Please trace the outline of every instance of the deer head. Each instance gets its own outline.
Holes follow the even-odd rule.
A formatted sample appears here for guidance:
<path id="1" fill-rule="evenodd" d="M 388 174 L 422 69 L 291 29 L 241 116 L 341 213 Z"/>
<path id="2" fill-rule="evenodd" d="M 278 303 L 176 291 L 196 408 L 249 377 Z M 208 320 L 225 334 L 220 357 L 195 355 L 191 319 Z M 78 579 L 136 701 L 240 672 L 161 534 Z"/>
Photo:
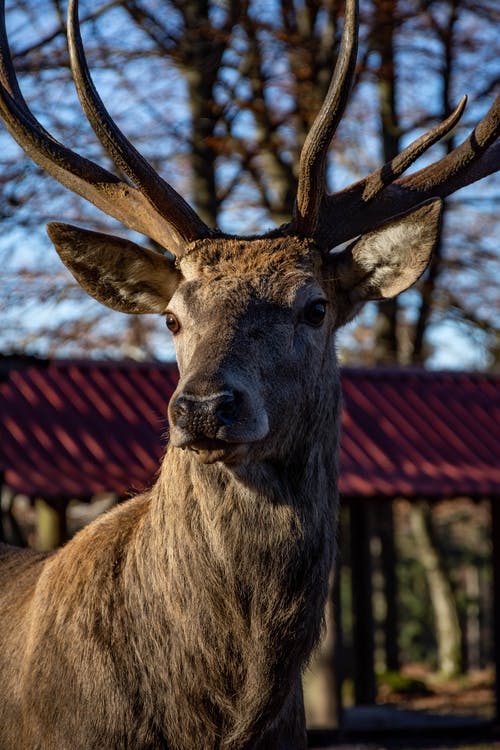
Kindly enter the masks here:
<path id="1" fill-rule="evenodd" d="M 437 237 L 443 196 L 498 169 L 500 158 L 498 139 L 500 104 L 499 98 L 467 140 L 445 158 L 406 178 L 400 176 L 421 154 L 456 125 L 466 104 L 464 98 L 449 118 L 425 134 L 379 170 L 332 196 L 325 192 L 326 153 L 345 108 L 356 61 L 358 19 L 357 0 L 347 0 L 345 22 L 338 59 L 327 96 L 302 150 L 294 216 L 288 224 L 261 237 L 234 237 L 209 228 L 167 182 L 160 177 L 130 143 L 110 117 L 92 83 L 84 53 L 78 22 L 78 0 L 69 0 L 68 39 L 72 71 L 83 110 L 110 157 L 130 182 L 124 181 L 60 144 L 34 119 L 19 89 L 7 44 L 2 0 L 0 38 L 0 113 L 8 130 L 34 161 L 63 184 L 127 226 L 146 235 L 170 252 L 164 256 L 126 240 L 58 223 L 49 224 L 48 232 L 62 260 L 86 291 L 108 307 L 127 313 L 162 313 L 174 335 L 181 380 L 168 408 L 172 443 L 179 448 L 191 448 L 202 461 L 243 462 L 251 455 L 276 456 L 288 452 L 293 428 L 288 419 L 294 404 L 301 404 L 296 417 L 298 422 L 320 395 L 330 376 L 335 376 L 334 332 L 367 300 L 389 298 L 410 287 L 425 271 Z M 356 237 L 342 252 L 331 252 L 332 247 Z"/>

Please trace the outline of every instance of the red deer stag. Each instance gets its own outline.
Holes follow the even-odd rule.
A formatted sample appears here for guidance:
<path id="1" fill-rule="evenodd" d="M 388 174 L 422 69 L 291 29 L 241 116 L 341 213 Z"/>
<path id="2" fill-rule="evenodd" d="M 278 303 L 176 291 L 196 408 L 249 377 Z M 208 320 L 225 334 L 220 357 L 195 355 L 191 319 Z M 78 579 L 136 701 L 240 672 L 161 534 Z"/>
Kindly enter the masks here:
<path id="1" fill-rule="evenodd" d="M 357 2 L 349 0 L 338 59 L 328 94 L 302 150 L 295 213 L 289 224 L 260 237 L 235 237 L 210 229 L 137 152 L 109 116 L 92 84 L 79 35 L 77 0 L 69 6 L 68 38 L 73 76 L 86 117 L 128 183 L 58 143 L 36 120 L 19 91 L 6 39 L 3 0 L 1 4 L 1 114 L 6 127 L 30 157 L 56 179 L 110 215 L 169 249 L 175 260 L 121 239 L 55 222 L 47 230 L 64 263 L 88 293 L 113 309 L 128 313 L 165 313 L 167 326 L 174 334 L 181 379 L 168 407 L 171 439 L 154 488 L 99 518 L 57 552 L 48 556 L 2 548 L 1 558 L 0 750 L 153 750 L 296 750 L 307 747 L 300 674 L 319 636 L 334 545 L 337 499 L 337 458 L 340 392 L 333 334 L 366 300 L 392 297 L 412 285 L 426 268 L 439 229 L 441 198 L 499 168 L 499 108 L 498 101 L 465 142 L 446 157 L 406 178 L 400 177 L 412 162 L 456 124 L 465 105 L 376 172 L 335 195 L 326 195 L 324 179 L 327 150 L 344 109 L 353 74 L 357 44 Z M 337 244 L 360 236 L 338 254 L 328 252 Z"/>

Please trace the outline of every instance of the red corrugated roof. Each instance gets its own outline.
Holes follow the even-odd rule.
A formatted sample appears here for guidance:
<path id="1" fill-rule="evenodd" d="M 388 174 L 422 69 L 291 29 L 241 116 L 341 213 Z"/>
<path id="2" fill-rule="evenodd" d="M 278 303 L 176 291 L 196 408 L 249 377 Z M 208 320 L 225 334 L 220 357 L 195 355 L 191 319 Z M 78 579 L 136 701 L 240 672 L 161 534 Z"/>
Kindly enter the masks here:
<path id="1" fill-rule="evenodd" d="M 15 490 L 33 496 L 86 498 L 101 491 L 133 492 L 153 483 L 165 442 L 167 404 L 177 379 L 176 365 L 156 364 L 54 362 L 46 366 L 32 366 L 10 372 L 6 381 L 0 385 L 0 464 L 5 482 Z M 345 404 L 342 423 L 341 491 L 344 496 L 500 496 L 500 378 L 486 375 L 399 370 L 345 370 L 342 375 Z"/>
<path id="2" fill-rule="evenodd" d="M 164 444 L 162 437 L 167 429 L 166 411 L 168 402 L 177 380 L 177 371 L 174 365 L 154 365 L 55 362 L 46 367 L 33 366 L 23 369 L 10 371 L 8 379 L 0 387 L 0 460 L 5 482 L 17 491 L 33 496 L 54 497 L 88 497 L 99 492 L 112 491 L 124 494 L 143 488 L 151 483 L 157 471 Z"/>
<path id="3" fill-rule="evenodd" d="M 480 496 L 500 496 L 500 378 L 479 374 L 378 369 L 374 370 L 346 370 L 342 376 L 345 406 L 342 420 L 341 490 L 348 496 L 363 495 L 450 497 L 459 495 Z"/>

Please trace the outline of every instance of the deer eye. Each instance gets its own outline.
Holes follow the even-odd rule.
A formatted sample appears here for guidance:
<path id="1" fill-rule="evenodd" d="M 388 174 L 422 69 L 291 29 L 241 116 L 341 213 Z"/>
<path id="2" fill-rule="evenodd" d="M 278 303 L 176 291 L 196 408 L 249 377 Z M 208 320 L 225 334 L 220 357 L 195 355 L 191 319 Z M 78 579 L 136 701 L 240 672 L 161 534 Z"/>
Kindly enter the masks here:
<path id="1" fill-rule="evenodd" d="M 177 318 L 173 313 L 167 312 L 166 315 L 166 325 L 169 330 L 174 334 L 178 332 L 180 328 L 180 324 Z"/>
<path id="2" fill-rule="evenodd" d="M 307 305 L 304 310 L 304 318 L 305 322 L 312 326 L 317 327 L 321 326 L 325 318 L 327 307 L 327 303 L 323 300 L 314 300 Z"/>

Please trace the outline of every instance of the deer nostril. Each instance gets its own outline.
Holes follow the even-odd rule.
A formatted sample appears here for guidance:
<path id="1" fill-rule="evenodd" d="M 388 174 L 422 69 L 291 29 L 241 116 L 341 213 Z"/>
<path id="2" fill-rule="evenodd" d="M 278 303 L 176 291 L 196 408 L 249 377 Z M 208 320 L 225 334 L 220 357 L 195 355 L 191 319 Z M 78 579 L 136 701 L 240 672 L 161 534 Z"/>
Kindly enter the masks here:
<path id="1" fill-rule="evenodd" d="M 230 427 L 235 424 L 240 414 L 243 398 L 241 393 L 228 389 L 210 396 L 197 396 L 191 393 L 180 394 L 171 405 L 171 416 L 173 424 L 179 428 L 187 431 L 194 436 L 216 437 L 218 429 L 222 427 Z"/>
<path id="2" fill-rule="evenodd" d="M 220 400 L 215 409 L 215 415 L 219 423 L 224 426 L 229 426 L 233 425 L 239 415 L 242 398 L 240 392 L 235 391 L 226 393 Z"/>
<path id="3" fill-rule="evenodd" d="M 188 416 L 191 404 L 189 400 L 183 396 L 179 396 L 172 405 L 172 412 L 174 417 L 177 422 Z"/>

